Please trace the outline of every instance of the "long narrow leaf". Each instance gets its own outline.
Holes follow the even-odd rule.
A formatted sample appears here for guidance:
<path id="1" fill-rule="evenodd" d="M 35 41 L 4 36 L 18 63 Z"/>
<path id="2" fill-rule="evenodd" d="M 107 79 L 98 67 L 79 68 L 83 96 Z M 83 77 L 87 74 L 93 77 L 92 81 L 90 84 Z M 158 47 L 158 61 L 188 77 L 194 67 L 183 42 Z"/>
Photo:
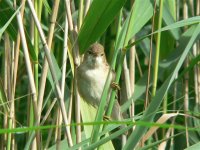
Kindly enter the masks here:
<path id="1" fill-rule="evenodd" d="M 159 107 L 165 95 L 169 89 L 175 78 L 186 57 L 188 53 L 192 47 L 200 32 L 200 24 L 198 24 L 195 28 L 195 29 L 191 38 L 181 56 L 175 67 L 174 71 L 172 73 L 163 84 L 156 94 L 149 106 L 145 112 L 143 118 L 140 120 L 145 121 L 152 121 L 152 120 L 154 117 L 156 115 L 151 112 L 155 112 Z M 124 148 L 126 150 L 133 149 L 137 144 L 145 132 L 146 132 L 147 128 L 141 127 L 142 126 L 137 126 L 133 133 L 130 136 Z M 138 138 L 135 138 L 136 137 Z"/>
<path id="2" fill-rule="evenodd" d="M 0 28 L 0 40 L 2 36 L 2 35 L 10 24 L 18 12 L 21 7 L 21 5 L 14 13 L 10 18 L 5 24 L 4 26 Z"/>
<path id="3" fill-rule="evenodd" d="M 151 1 L 152 0 L 147 0 L 143 1 L 139 0 L 136 0 L 129 15 L 126 20 L 122 28 L 119 36 L 116 42 L 116 48 L 122 48 L 125 37 L 126 35 L 127 40 L 129 40 L 147 23 L 152 16 L 153 14 L 153 7 Z M 127 30 L 128 27 L 128 25 L 130 30 L 128 32 L 124 32 Z M 127 33 L 128 35 L 125 34 Z"/>
<path id="4" fill-rule="evenodd" d="M 99 0 L 93 0 L 93 2 L 84 20 L 79 33 L 78 39 L 80 51 L 82 54 L 86 48 L 100 37 L 110 24 L 118 13 L 124 4 L 126 0 L 103 0 L 105 1 Z"/>

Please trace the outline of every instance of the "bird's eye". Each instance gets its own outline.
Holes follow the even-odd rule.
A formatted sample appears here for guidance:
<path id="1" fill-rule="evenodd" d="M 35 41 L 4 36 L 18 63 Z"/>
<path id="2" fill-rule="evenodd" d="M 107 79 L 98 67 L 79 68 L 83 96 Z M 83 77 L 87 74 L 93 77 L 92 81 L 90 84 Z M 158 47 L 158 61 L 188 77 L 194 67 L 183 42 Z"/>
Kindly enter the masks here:
<path id="1" fill-rule="evenodd" d="M 88 51 L 88 54 L 92 54 L 92 52 L 90 51 Z"/>
<path id="2" fill-rule="evenodd" d="M 103 52 L 101 55 L 102 56 L 104 56 Z"/>

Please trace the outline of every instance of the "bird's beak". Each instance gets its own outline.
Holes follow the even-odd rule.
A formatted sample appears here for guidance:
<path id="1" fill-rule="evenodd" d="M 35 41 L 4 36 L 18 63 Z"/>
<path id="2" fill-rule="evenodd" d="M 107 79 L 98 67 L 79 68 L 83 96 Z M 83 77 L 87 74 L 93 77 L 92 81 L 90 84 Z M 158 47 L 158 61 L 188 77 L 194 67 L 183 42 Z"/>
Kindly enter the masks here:
<path id="1" fill-rule="evenodd" d="M 93 53 L 93 56 L 97 57 L 99 55 L 97 53 Z"/>

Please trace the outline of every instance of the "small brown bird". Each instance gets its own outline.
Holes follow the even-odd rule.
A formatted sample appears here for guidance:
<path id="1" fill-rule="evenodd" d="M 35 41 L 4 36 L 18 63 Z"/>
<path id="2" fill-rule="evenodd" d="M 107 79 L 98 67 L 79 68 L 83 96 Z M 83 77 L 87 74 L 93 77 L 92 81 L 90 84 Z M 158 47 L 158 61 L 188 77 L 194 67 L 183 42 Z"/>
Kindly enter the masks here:
<path id="1" fill-rule="evenodd" d="M 92 45 L 91 45 L 84 55 L 84 57 L 83 61 L 77 69 L 77 80 L 78 90 L 81 97 L 88 103 L 96 108 L 99 106 L 100 101 L 103 90 L 109 71 L 110 67 L 107 62 L 104 50 L 104 47 L 100 44 L 96 43 Z M 115 120 L 121 120 L 122 116 L 120 110 L 120 106 L 117 100 L 116 101 L 114 105 L 111 117 Z M 108 79 L 114 81 L 115 75 L 113 71 Z M 107 104 L 108 106 L 108 101 Z"/>

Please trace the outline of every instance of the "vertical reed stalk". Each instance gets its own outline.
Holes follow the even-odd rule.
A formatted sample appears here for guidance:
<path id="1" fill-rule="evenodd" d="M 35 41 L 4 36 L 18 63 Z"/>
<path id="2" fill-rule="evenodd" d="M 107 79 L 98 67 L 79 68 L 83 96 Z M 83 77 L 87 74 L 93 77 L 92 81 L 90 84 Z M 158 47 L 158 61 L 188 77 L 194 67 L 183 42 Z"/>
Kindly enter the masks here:
<path id="1" fill-rule="evenodd" d="M 15 51 L 14 62 L 14 66 L 13 81 L 13 91 L 14 89 L 13 93 L 15 94 L 16 84 L 17 76 L 18 68 L 19 54 L 20 43 L 21 37 L 20 39 L 20 34 L 18 31 L 17 38 L 15 45 Z M 24 14 L 25 4 L 25 0 L 22 0 L 21 4 L 22 6 L 20 12 L 23 19 Z M 16 6 L 13 7 L 16 9 Z M 14 3 L 16 3 L 15 1 Z"/>
<path id="2" fill-rule="evenodd" d="M 148 75 L 146 87 L 145 98 L 145 102 L 144 107 L 146 108 L 149 102 L 149 90 L 151 75 L 151 68 L 152 60 L 153 42 L 153 37 L 154 37 L 152 33 L 150 41 L 150 51 L 149 56 L 148 71 Z M 154 0 L 154 8 L 152 22 L 152 26 L 151 30 L 152 28 L 151 33 L 155 32 L 154 31 L 155 22 L 156 8 L 156 0 Z"/>
<path id="3" fill-rule="evenodd" d="M 135 46 L 134 46 L 130 48 L 130 68 L 129 72 L 130 76 L 130 83 L 131 93 L 131 97 L 134 93 L 135 85 L 135 52 L 136 54 L 135 50 L 136 52 Z M 135 113 L 135 105 L 133 101 L 132 102 L 130 109 L 130 117 L 134 117 Z M 130 41 L 132 42 L 135 40 L 133 39 Z M 134 128 L 133 129 L 134 131 Z"/>
<path id="4" fill-rule="evenodd" d="M 184 96 L 185 94 L 184 99 L 184 113 L 187 114 L 188 114 L 189 108 L 189 74 L 187 71 L 184 76 Z M 186 144 L 188 148 L 189 146 L 189 140 L 188 125 L 188 118 L 189 117 L 185 116 L 185 120 L 186 134 Z M 186 19 L 188 18 L 188 7 L 186 1 L 187 0 L 184 0 L 183 3 L 183 18 Z M 189 58 L 187 57 L 185 61 L 184 66 L 186 69 L 189 65 Z M 187 28 L 188 27 L 185 27 L 185 31 Z"/>
<path id="5" fill-rule="evenodd" d="M 36 56 L 36 63 L 34 65 L 34 78 L 36 87 L 36 91 L 38 94 L 38 77 L 39 79 L 38 74 L 38 62 L 39 48 L 39 37 L 37 29 L 37 28 L 34 24 L 34 48 Z M 39 6 L 38 2 L 39 2 L 38 0 L 34 0 L 34 5 L 37 16 L 40 16 L 39 11 L 38 4 Z"/>
<path id="6" fill-rule="evenodd" d="M 36 89 L 37 99 L 38 97 L 38 84 L 39 74 L 38 76 L 39 70 L 39 64 L 38 66 L 39 60 L 39 36 L 36 25 L 34 23 L 34 37 L 33 35 L 34 39 L 33 40 L 34 44 L 34 48 L 36 56 L 36 62 L 34 64 L 34 77 Z M 41 10 L 38 9 L 40 9 L 39 4 L 40 3 L 43 1 L 38 2 L 40 1 L 38 0 L 34 0 L 34 5 L 36 12 L 37 16 L 42 16 L 41 15 Z M 36 144 L 37 142 L 37 148 L 40 149 L 40 136 L 38 131 L 37 133 L 37 139 L 38 139 L 36 143 L 34 142 L 36 141 L 32 142 Z M 35 119 L 37 120 L 33 120 L 32 123 L 33 123 L 32 126 L 34 125 L 34 122 L 37 122 L 35 121 L 40 119 L 38 118 Z M 34 149 L 36 149 L 36 147 L 31 147 Z M 41 17 L 37 17 L 39 18 Z M 40 19 L 39 20 L 40 22 Z M 38 100 L 37 101 L 38 103 Z"/>
<path id="7" fill-rule="evenodd" d="M 197 105 L 199 105 L 200 103 L 200 76 L 199 78 L 200 74 L 198 64 L 194 66 L 194 82 L 195 86 L 194 84 L 195 90 L 195 100 Z M 193 50 L 193 54 L 195 57 L 199 55 L 200 54 L 199 47 L 200 42 L 198 40 L 197 43 L 194 45 Z M 195 12 L 197 16 L 200 14 L 200 2 L 198 1 L 196 1 L 196 12 Z M 192 3 L 192 1 L 189 2 Z"/>
<path id="8" fill-rule="evenodd" d="M 78 28 L 80 31 L 81 24 L 82 26 L 83 18 L 83 11 L 84 9 L 83 2 L 84 4 L 83 0 L 80 0 L 79 3 L 78 17 Z"/>
<path id="9" fill-rule="evenodd" d="M 10 111 L 8 115 L 8 128 L 11 129 L 13 128 L 14 111 L 14 104 L 12 99 L 11 82 L 12 81 L 11 76 L 11 50 L 9 37 L 8 33 L 5 33 L 5 60 L 6 68 L 5 66 L 7 76 L 5 76 L 5 78 L 7 81 L 7 90 L 5 91 L 7 91 L 6 95 L 7 93 L 7 98 L 10 103 L 11 100 L 11 106 Z M 7 135 L 7 144 L 6 149 L 10 150 L 11 148 L 12 150 L 12 135 L 13 134 L 9 133 Z"/>
<path id="10" fill-rule="evenodd" d="M 74 45 L 73 50 L 73 57 L 75 66 L 74 70 L 73 93 L 75 96 L 75 107 L 76 113 L 75 115 L 76 119 L 76 123 L 80 123 L 81 122 L 80 115 L 80 97 L 78 93 L 76 82 L 76 67 L 80 64 L 79 51 L 77 43 L 77 35 L 76 33 L 78 29 L 77 28 L 76 21 L 73 26 L 72 16 L 73 15 L 71 15 L 73 11 L 71 13 L 70 4 L 69 0 L 65 0 L 65 3 L 67 11 L 68 24 L 69 26 L 70 36 Z M 82 23 L 83 15 L 83 1 L 80 1 L 79 5 L 81 9 L 80 11 L 79 9 L 79 18 L 78 23 L 78 27 L 79 29 Z M 76 126 L 76 138 L 77 142 L 80 142 L 81 140 L 81 126 L 77 125 L 79 126 Z M 71 9 L 75 11 L 75 8 L 74 7 Z M 74 6 L 73 3 L 72 5 Z"/>
<path id="11" fill-rule="evenodd" d="M 67 63 L 67 59 L 68 45 L 68 26 L 67 17 L 66 15 L 65 20 L 64 39 L 63 53 L 62 64 L 62 70 L 61 85 L 61 90 L 63 99 L 64 99 L 65 87 L 66 70 Z M 58 136 L 57 134 L 58 139 L 56 140 L 57 142 L 57 149 L 59 149 L 60 141 L 59 139 L 61 139 L 61 128 L 57 128 L 59 129 L 58 132 Z M 60 109 L 58 109 L 58 124 L 56 125 L 60 126 L 61 124 L 62 118 Z"/>
<path id="12" fill-rule="evenodd" d="M 196 103 L 200 104 L 200 67 L 197 67 L 197 73 L 198 77 L 197 75 L 198 90 L 198 99 L 195 101 L 199 101 Z M 199 16 L 200 14 L 200 1 L 196 1 L 196 15 Z M 200 55 L 200 40 L 198 40 L 197 43 L 197 55 Z M 199 66 L 199 63 L 198 64 Z"/>
<path id="13" fill-rule="evenodd" d="M 156 93 L 157 86 L 158 74 L 159 61 L 160 53 L 160 45 L 161 37 L 161 33 L 160 31 L 157 35 L 156 40 L 156 47 L 155 60 L 154 64 L 153 77 L 152 93 L 152 97 L 154 97 Z M 163 9 L 163 5 L 164 1 L 162 0 L 160 0 L 159 3 L 159 15 L 158 26 L 158 30 L 161 29 L 162 25 Z"/>
<path id="14" fill-rule="evenodd" d="M 177 91 L 178 86 L 178 82 L 176 82 L 174 83 L 173 92 L 173 103 L 174 101 L 173 106 L 173 108 L 174 112 L 173 110 L 174 113 L 176 109 L 176 103 L 177 95 L 178 89 Z M 179 20 L 180 12 L 178 11 L 180 11 L 179 7 L 180 9 L 180 4 L 179 0 L 177 0 L 176 5 L 176 20 L 178 21 Z M 172 138 L 170 142 L 170 147 L 173 148 L 174 148 L 174 145 L 175 141 L 174 140 L 176 139 Z M 174 136 L 174 132 L 175 134 L 173 127 L 171 131 L 171 136 Z M 175 78 L 176 80 L 178 77 L 178 73 Z M 175 118 L 172 122 L 174 123 L 175 122 Z"/>

